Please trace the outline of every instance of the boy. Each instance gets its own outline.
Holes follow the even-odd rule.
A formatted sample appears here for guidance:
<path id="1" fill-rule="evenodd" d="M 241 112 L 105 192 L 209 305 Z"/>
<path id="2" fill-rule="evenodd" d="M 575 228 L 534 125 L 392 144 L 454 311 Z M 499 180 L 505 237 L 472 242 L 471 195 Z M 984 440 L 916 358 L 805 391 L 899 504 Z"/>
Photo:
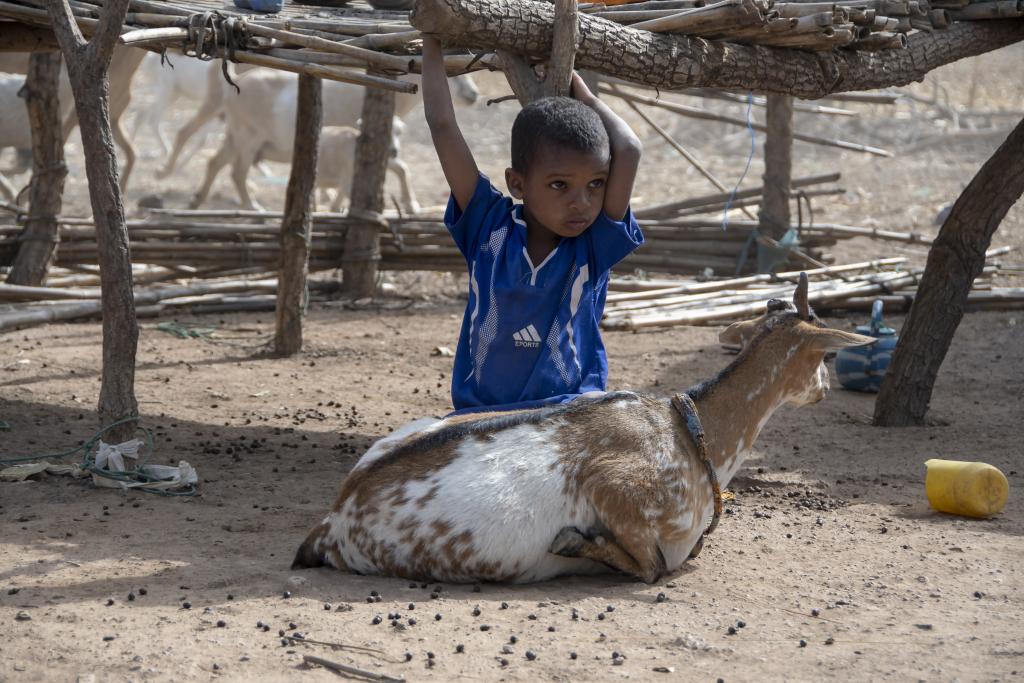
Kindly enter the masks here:
<path id="1" fill-rule="evenodd" d="M 607 361 L 598 326 L 604 308 L 610 268 L 641 244 L 644 238 L 628 206 L 641 152 L 639 140 L 625 122 L 592 94 L 577 74 L 573 74 L 573 98 L 544 98 L 522 109 L 512 129 L 512 165 L 504 174 L 512 197 L 523 201 L 518 205 L 495 189 L 479 171 L 457 124 L 450 96 L 439 42 L 432 36 L 423 36 L 422 89 L 426 119 L 451 194 L 444 221 L 470 268 L 470 293 L 455 360 L 452 382 L 453 403 L 457 413 L 530 407 L 570 401 L 584 393 L 606 389 Z"/>

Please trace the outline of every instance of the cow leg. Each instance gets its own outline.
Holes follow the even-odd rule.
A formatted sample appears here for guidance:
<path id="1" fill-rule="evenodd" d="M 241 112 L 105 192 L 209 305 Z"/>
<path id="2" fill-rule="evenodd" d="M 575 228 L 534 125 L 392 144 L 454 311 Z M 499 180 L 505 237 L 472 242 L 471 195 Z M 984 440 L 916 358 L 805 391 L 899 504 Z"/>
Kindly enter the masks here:
<path id="1" fill-rule="evenodd" d="M 588 539 L 577 528 L 567 526 L 560 530 L 551 545 L 549 552 L 566 557 L 580 557 L 602 563 L 626 573 L 633 574 L 637 579 L 651 585 L 666 573 L 665 560 L 660 553 L 654 540 L 625 543 L 601 532 L 593 533 L 593 539 Z"/>
<path id="2" fill-rule="evenodd" d="M 245 154 L 236 149 L 236 154 L 233 160 L 231 176 L 242 205 L 245 209 L 261 211 L 265 209 L 251 197 L 247 179 L 249 171 L 255 161 L 255 155 Z"/>
<path id="3" fill-rule="evenodd" d="M 12 203 L 16 203 L 16 197 L 17 193 L 7 178 L 0 172 L 0 194 L 8 201 Z"/>
<path id="4" fill-rule="evenodd" d="M 228 162 L 232 160 L 233 152 L 231 135 L 225 137 L 222 145 L 215 155 L 208 161 L 207 171 L 202 184 L 190 203 L 189 208 L 194 209 L 199 207 L 204 203 L 208 196 L 213 183 L 219 173 Z"/>
<path id="5" fill-rule="evenodd" d="M 409 172 L 406 164 L 395 155 L 389 159 L 388 167 L 397 177 L 399 181 L 401 189 L 401 202 L 403 209 L 412 214 L 418 214 L 420 209 L 411 187 L 408 176 Z"/>
<path id="6" fill-rule="evenodd" d="M 112 122 L 112 133 L 116 143 L 123 150 L 125 159 L 124 166 L 120 174 L 119 185 L 122 194 L 126 191 L 127 184 L 136 160 L 136 151 L 132 143 L 124 130 L 123 123 L 121 116 L 117 116 Z"/>

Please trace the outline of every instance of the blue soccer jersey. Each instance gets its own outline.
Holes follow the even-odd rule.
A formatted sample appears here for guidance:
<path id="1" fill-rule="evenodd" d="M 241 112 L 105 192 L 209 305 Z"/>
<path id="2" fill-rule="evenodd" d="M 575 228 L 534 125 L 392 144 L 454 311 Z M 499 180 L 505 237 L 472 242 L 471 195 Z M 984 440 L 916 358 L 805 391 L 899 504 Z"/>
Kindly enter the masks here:
<path id="1" fill-rule="evenodd" d="M 466 257 L 470 276 L 470 290 L 454 364 L 451 395 L 457 412 L 529 407 L 571 400 L 583 392 L 605 390 L 608 372 L 606 355 L 599 329 L 606 296 L 610 269 L 643 242 L 643 236 L 630 210 L 622 222 L 612 220 L 603 212 L 585 232 L 576 238 L 562 238 L 557 247 L 539 264 L 533 265 L 526 249 L 527 237 L 523 208 L 494 188 L 482 174 L 464 212 L 451 197 L 444 221 L 462 254 Z"/>

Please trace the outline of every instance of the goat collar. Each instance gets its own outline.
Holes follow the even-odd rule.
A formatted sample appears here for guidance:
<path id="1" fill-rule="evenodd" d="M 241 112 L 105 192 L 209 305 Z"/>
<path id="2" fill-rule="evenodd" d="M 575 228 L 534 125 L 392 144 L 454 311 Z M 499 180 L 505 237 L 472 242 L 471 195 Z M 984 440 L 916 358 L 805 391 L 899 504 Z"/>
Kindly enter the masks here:
<path id="1" fill-rule="evenodd" d="M 706 468 L 712 488 L 714 508 L 712 520 L 691 552 L 689 558 L 694 558 L 698 556 L 703 547 L 704 541 L 717 527 L 722 513 L 722 500 L 720 486 L 716 471 L 708 455 L 705 435 L 696 406 L 691 397 L 685 393 L 672 395 L 671 404 L 680 414 L 697 449 L 697 454 Z"/>

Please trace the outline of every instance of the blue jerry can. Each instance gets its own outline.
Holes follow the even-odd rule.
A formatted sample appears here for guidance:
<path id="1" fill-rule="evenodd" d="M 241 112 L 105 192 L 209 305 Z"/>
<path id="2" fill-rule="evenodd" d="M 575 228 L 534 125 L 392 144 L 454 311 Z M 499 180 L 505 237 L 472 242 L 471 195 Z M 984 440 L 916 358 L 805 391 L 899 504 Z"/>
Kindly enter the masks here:
<path id="1" fill-rule="evenodd" d="M 261 12 L 267 12 L 271 13 L 278 12 L 283 8 L 284 0 L 234 0 L 235 7 L 246 9 L 250 9 Z"/>
<path id="2" fill-rule="evenodd" d="M 898 337 L 894 329 L 884 326 L 882 319 L 883 302 L 879 299 L 874 301 L 870 325 L 863 325 L 856 328 L 857 333 L 878 338 L 878 342 L 869 346 L 851 347 L 840 350 L 836 355 L 835 364 L 836 372 L 840 383 L 844 388 L 861 391 L 878 392 L 883 378 L 887 370 L 893 351 L 897 345 Z"/>

